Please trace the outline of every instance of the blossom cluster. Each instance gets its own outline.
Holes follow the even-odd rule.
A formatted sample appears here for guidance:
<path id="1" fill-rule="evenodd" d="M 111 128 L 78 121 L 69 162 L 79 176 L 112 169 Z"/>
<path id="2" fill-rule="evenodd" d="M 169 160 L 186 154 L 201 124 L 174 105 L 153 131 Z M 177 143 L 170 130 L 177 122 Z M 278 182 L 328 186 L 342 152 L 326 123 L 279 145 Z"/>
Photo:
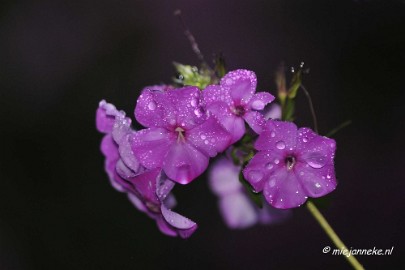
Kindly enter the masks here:
<path id="1" fill-rule="evenodd" d="M 267 92 L 256 92 L 257 79 L 254 72 L 242 69 L 228 72 L 217 84 L 212 84 L 200 89 L 195 86 L 185 86 L 180 88 L 164 85 L 144 87 L 136 103 L 134 114 L 136 121 L 145 128 L 135 131 L 131 126 L 131 119 L 113 105 L 101 100 L 96 116 L 96 124 L 99 131 L 105 134 L 101 144 L 101 150 L 105 157 L 105 169 L 114 188 L 126 194 L 135 207 L 155 220 L 162 233 L 172 236 L 189 237 L 197 228 L 197 224 L 189 219 L 173 211 L 176 201 L 171 191 L 176 184 L 187 185 L 207 170 L 211 159 L 212 164 L 208 173 L 211 190 L 219 197 L 219 207 L 227 225 L 232 228 L 245 228 L 257 223 L 269 224 L 289 216 L 285 209 L 301 206 L 310 197 L 317 198 L 325 195 L 335 189 L 336 185 L 333 161 L 336 144 L 334 140 L 319 135 L 308 128 L 297 128 L 294 123 L 278 120 L 281 116 L 278 107 L 271 104 L 276 97 Z M 264 204 L 261 209 L 249 198 L 249 192 L 264 196 Z M 273 105 L 273 110 L 269 112 L 268 108 Z M 215 157 L 220 153 L 225 153 L 220 157 Z"/>

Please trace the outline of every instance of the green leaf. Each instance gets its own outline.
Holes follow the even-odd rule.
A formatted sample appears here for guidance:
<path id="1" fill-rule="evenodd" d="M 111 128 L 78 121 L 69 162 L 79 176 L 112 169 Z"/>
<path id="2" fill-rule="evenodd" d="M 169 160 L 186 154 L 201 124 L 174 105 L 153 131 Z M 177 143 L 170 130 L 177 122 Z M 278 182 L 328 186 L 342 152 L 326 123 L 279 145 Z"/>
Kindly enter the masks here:
<path id="1" fill-rule="evenodd" d="M 254 192 L 252 187 L 251 186 L 244 177 L 242 171 L 241 171 L 239 175 L 239 180 L 245 188 L 247 193 L 249 197 L 259 208 L 263 208 L 263 202 L 261 193 L 258 193 Z"/>
<path id="2" fill-rule="evenodd" d="M 282 110 L 282 120 L 287 121 L 292 121 L 294 120 L 295 104 L 295 100 L 288 98 Z"/>
<path id="3" fill-rule="evenodd" d="M 209 69 L 204 67 L 200 70 L 196 67 L 195 66 L 185 65 L 175 62 L 173 64 L 178 74 L 177 78 L 173 78 L 174 82 L 181 85 L 197 86 L 201 89 L 203 89 L 208 85 L 211 83 L 211 75 Z"/>

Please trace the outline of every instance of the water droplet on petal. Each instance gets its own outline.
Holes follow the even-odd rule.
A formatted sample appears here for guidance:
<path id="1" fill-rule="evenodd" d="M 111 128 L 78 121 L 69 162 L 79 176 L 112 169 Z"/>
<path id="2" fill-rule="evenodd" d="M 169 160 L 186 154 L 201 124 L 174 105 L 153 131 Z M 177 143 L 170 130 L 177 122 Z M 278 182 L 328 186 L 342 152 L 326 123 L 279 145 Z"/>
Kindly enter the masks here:
<path id="1" fill-rule="evenodd" d="M 260 181 L 263 177 L 264 176 L 262 172 L 260 171 L 253 170 L 248 173 L 248 177 L 251 182 L 256 183 Z"/>
<path id="2" fill-rule="evenodd" d="M 200 117 L 202 114 L 201 110 L 198 108 L 194 110 L 194 114 L 198 117 Z"/>
<path id="3" fill-rule="evenodd" d="M 274 187 L 276 183 L 276 182 L 273 178 L 269 183 L 270 188 L 271 187 Z"/>
<path id="4" fill-rule="evenodd" d="M 303 142 L 308 142 L 308 138 L 306 137 L 304 137 L 303 140 Z"/>
<path id="5" fill-rule="evenodd" d="M 276 143 L 276 147 L 281 150 L 285 148 L 285 146 L 286 146 L 284 141 L 279 141 Z"/>
<path id="6" fill-rule="evenodd" d="M 279 162 L 279 159 L 275 159 L 274 162 L 275 164 L 279 164 L 280 160 Z"/>
<path id="7" fill-rule="evenodd" d="M 267 163 L 266 168 L 270 170 L 274 167 L 272 163 Z"/>
<path id="8" fill-rule="evenodd" d="M 315 187 L 317 188 L 321 188 L 321 187 L 320 183 L 315 183 Z"/>
<path id="9" fill-rule="evenodd" d="M 156 103 L 152 101 L 148 104 L 148 109 L 151 110 L 155 110 L 156 108 Z"/>
<path id="10" fill-rule="evenodd" d="M 190 105 L 194 107 L 197 106 L 197 99 L 193 98 L 190 103 L 192 104 Z"/>
<path id="11" fill-rule="evenodd" d="M 263 101 L 259 100 L 255 100 L 252 104 L 251 107 L 256 110 L 262 110 L 264 108 L 265 104 Z"/>
<path id="12" fill-rule="evenodd" d="M 332 176 L 328 174 L 327 177 L 327 179 L 330 179 L 331 177 Z"/>
<path id="13" fill-rule="evenodd" d="M 318 169 L 324 167 L 326 164 L 326 159 L 323 155 L 317 154 L 313 154 L 313 155 L 308 157 L 306 160 L 308 164 L 309 165 L 313 168 Z"/>
<path id="14" fill-rule="evenodd" d="M 208 142 L 210 141 L 206 140 L 204 142 L 206 145 L 210 143 Z"/>
<path id="15" fill-rule="evenodd" d="M 270 134 L 271 137 L 275 137 L 275 132 L 273 130 Z"/>
<path id="16" fill-rule="evenodd" d="M 203 140 L 207 139 L 205 138 L 207 137 L 203 134 L 199 137 Z"/>

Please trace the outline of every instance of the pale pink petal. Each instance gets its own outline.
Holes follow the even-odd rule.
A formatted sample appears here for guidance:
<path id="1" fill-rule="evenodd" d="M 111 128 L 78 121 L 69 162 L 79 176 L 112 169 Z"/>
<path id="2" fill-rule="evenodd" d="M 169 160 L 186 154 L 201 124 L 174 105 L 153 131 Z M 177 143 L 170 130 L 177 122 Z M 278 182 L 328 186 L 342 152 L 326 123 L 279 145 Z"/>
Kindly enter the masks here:
<path id="1" fill-rule="evenodd" d="M 210 169 L 208 174 L 209 182 L 210 187 L 213 192 L 219 196 L 223 196 L 237 192 L 239 192 L 243 187 L 239 180 L 240 167 L 233 164 L 234 163 L 227 158 L 223 157 L 214 161 Z"/>
<path id="2" fill-rule="evenodd" d="M 179 214 L 168 209 L 162 204 L 161 206 L 161 210 L 163 217 L 168 224 L 173 227 L 177 229 L 179 234 L 182 238 L 187 238 L 191 236 L 197 228 L 197 224 L 191 220 L 183 216 L 179 215 Z"/>
<path id="3" fill-rule="evenodd" d="M 243 229 L 251 226 L 257 223 L 258 217 L 255 207 L 250 200 L 244 193 L 240 192 L 236 192 L 222 197 L 219 202 L 219 208 L 222 216 L 227 226 L 233 229 Z"/>

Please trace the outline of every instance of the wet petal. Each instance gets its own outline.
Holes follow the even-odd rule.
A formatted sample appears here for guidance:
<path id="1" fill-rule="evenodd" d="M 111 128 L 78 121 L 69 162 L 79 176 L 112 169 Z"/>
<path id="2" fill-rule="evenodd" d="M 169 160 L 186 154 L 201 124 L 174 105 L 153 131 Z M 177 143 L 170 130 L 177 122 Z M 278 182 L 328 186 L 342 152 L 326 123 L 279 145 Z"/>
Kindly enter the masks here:
<path id="1" fill-rule="evenodd" d="M 164 171 L 169 178 L 178 183 L 182 184 L 186 184 L 192 181 L 198 176 L 204 172 L 208 165 L 208 157 L 190 145 L 186 143 L 181 142 L 179 143 L 174 143 L 172 144 L 164 162 L 163 167 Z"/>
<path id="2" fill-rule="evenodd" d="M 243 187 L 239 180 L 240 167 L 233 164 L 233 162 L 223 156 L 221 159 L 215 160 L 210 169 L 208 175 L 210 187 L 213 192 L 219 196 L 224 196 L 235 192 L 239 192 Z"/>
<path id="3" fill-rule="evenodd" d="M 170 132 L 165 129 L 159 128 L 149 128 L 151 129 L 146 129 L 133 133 L 130 137 L 131 148 L 133 153 L 142 165 L 149 169 L 150 169 L 162 166 L 168 152 L 171 144 L 176 140 Z"/>
<path id="4" fill-rule="evenodd" d="M 256 111 L 250 111 L 244 115 L 244 118 L 249 125 L 253 130 L 255 132 L 258 134 L 260 134 L 261 133 L 266 122 L 262 114 Z"/>
<path id="5" fill-rule="evenodd" d="M 265 182 L 268 181 L 268 177 L 273 174 L 279 170 L 284 170 L 283 157 L 282 153 L 275 151 L 260 151 L 253 157 L 243 171 L 244 176 L 246 180 L 250 183 L 256 192 L 262 192 Z"/>
<path id="6" fill-rule="evenodd" d="M 210 85 L 205 88 L 202 92 L 203 98 L 207 107 L 214 103 L 220 102 L 221 103 L 225 103 L 227 107 L 232 106 L 233 102 L 228 91 L 220 86 L 221 85 Z"/>
<path id="7" fill-rule="evenodd" d="M 202 152 L 206 155 L 212 157 L 216 156 L 218 152 L 224 151 L 230 144 L 231 139 L 231 135 L 222 127 L 214 117 L 210 117 L 209 119 L 202 124 L 192 129 L 187 131 L 186 135 L 186 139 L 196 148 Z"/>
<path id="8" fill-rule="evenodd" d="M 182 238 L 187 238 L 191 236 L 197 228 L 197 224 L 191 220 L 183 216 L 179 215 L 179 214 L 168 209 L 162 204 L 161 206 L 161 210 L 163 217 L 169 225 L 177 229 L 179 234 Z"/>
<path id="9" fill-rule="evenodd" d="M 140 174 L 135 176 L 128 179 L 127 178 L 128 183 L 130 183 L 139 194 L 143 201 L 152 203 L 160 206 L 160 202 L 157 196 L 156 191 L 157 187 L 156 186 L 157 181 L 161 171 L 158 167 L 157 169 L 148 170 Z"/>
<path id="10" fill-rule="evenodd" d="M 302 185 L 305 192 L 309 197 L 315 198 L 323 196 L 329 193 L 335 189 L 337 185 L 333 165 L 327 165 L 321 168 L 317 169 L 313 168 L 307 164 L 299 162 L 301 163 L 297 163 L 294 169 L 296 175 Z"/>
<path id="11" fill-rule="evenodd" d="M 288 171 L 283 169 L 279 169 L 273 174 L 269 176 L 264 186 L 263 194 L 265 198 L 269 204 L 276 208 L 285 209 L 301 206 L 306 200 L 307 198 L 306 192 L 302 189 L 302 185 L 296 175 L 292 171 Z"/>
<path id="12" fill-rule="evenodd" d="M 109 133 L 112 131 L 115 120 L 115 115 L 112 113 L 116 111 L 115 105 L 108 103 L 104 100 L 103 100 L 99 102 L 99 107 L 96 112 L 96 126 L 98 130 L 99 131 L 105 133 Z"/>
<path id="13" fill-rule="evenodd" d="M 334 155 L 336 148 L 336 142 L 332 139 L 318 135 L 315 132 L 308 128 L 300 128 L 298 131 L 297 148 L 297 152 L 300 152 L 299 159 L 300 161 L 304 161 L 313 168 L 318 169 L 323 167 L 327 165 L 333 165 L 333 161 Z"/>
<path id="14" fill-rule="evenodd" d="M 140 124 L 146 127 L 168 127 L 170 123 L 175 124 L 175 116 L 176 110 L 170 99 L 168 97 L 166 92 L 161 91 L 148 88 L 146 88 L 139 97 L 135 109 L 135 117 Z"/>
<path id="15" fill-rule="evenodd" d="M 255 149 L 260 150 L 268 150 L 284 152 L 290 152 L 294 150 L 296 146 L 297 136 L 297 128 L 295 124 L 291 122 L 278 121 L 272 120 L 268 120 L 265 125 L 259 137 L 255 143 Z"/>
<path id="16" fill-rule="evenodd" d="M 256 110 L 263 110 L 268 103 L 272 102 L 275 98 L 274 96 L 269 93 L 265 92 L 259 92 L 255 94 L 254 95 L 250 100 L 248 105 L 251 109 Z"/>
<path id="17" fill-rule="evenodd" d="M 282 115 L 281 107 L 279 104 L 273 103 L 267 106 L 266 107 L 263 112 L 264 116 L 264 117 L 266 120 L 271 119 L 281 119 Z"/>
<path id="18" fill-rule="evenodd" d="M 224 196 L 220 199 L 219 204 L 219 208 L 222 216 L 227 226 L 233 229 L 242 229 L 247 228 L 253 225 L 258 222 L 258 217 L 254 206 L 249 199 L 244 193 L 240 192 L 235 192 L 235 193 Z"/>
<path id="19" fill-rule="evenodd" d="M 176 121 L 177 125 L 187 130 L 192 128 L 203 123 L 206 119 L 204 108 L 202 107 L 201 92 L 197 87 L 186 87 L 178 89 L 174 89 L 166 93 L 168 97 L 176 108 Z"/>
<path id="20" fill-rule="evenodd" d="M 163 234 L 174 237 L 178 234 L 176 229 L 169 225 L 167 221 L 166 221 L 162 215 L 158 215 L 160 216 L 156 217 L 156 222 L 159 229 Z"/>
<path id="21" fill-rule="evenodd" d="M 236 106 L 238 105 L 247 104 L 252 97 L 256 90 L 257 79 L 255 73 L 251 71 L 241 69 L 239 70 L 232 71 L 228 73 L 222 78 L 220 83 L 223 88 L 229 93 L 233 101 Z"/>

